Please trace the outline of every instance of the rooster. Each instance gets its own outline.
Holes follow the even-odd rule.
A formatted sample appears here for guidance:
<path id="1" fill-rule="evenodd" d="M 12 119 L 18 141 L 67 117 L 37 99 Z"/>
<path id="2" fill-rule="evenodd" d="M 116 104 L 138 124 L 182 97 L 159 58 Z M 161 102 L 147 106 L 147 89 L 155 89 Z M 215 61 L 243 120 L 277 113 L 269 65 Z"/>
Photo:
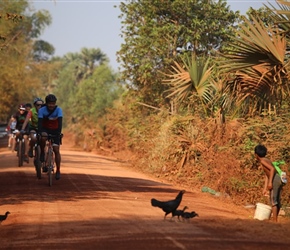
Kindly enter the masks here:
<path id="1" fill-rule="evenodd" d="M 181 190 L 174 200 L 164 201 L 160 201 L 153 198 L 151 200 L 151 205 L 155 207 L 159 207 L 160 208 L 165 212 L 164 219 L 165 220 L 167 215 L 171 213 L 172 213 L 172 216 L 176 211 L 181 202 L 183 195 L 185 192 L 185 190 Z"/>

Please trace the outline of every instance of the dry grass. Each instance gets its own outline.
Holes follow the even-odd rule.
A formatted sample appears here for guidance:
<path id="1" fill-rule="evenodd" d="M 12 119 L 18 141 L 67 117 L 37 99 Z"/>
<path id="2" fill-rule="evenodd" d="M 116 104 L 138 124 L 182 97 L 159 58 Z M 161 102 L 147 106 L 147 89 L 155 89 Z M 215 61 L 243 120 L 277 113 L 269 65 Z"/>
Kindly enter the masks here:
<path id="1" fill-rule="evenodd" d="M 265 144 L 269 149 L 268 157 L 273 160 L 285 159 L 286 163 L 284 170 L 290 178 L 290 135 L 288 135 L 290 121 L 287 117 L 271 116 L 252 119 L 241 119 L 229 120 L 222 126 L 214 119 L 202 119 L 192 116 L 170 116 L 161 112 L 150 115 L 134 110 L 117 110 L 112 110 L 105 119 L 99 122 L 94 134 L 86 137 L 91 144 L 92 150 L 102 154 L 113 154 L 118 157 L 131 162 L 132 166 L 136 167 L 145 172 L 154 176 L 180 185 L 192 190 L 200 190 L 204 186 L 209 187 L 230 197 L 235 204 L 244 204 L 268 201 L 261 195 L 264 180 L 263 172 L 259 169 L 253 153 L 254 147 L 260 143 Z M 289 206 L 290 194 L 289 184 L 284 187 L 282 198 L 283 204 Z"/>

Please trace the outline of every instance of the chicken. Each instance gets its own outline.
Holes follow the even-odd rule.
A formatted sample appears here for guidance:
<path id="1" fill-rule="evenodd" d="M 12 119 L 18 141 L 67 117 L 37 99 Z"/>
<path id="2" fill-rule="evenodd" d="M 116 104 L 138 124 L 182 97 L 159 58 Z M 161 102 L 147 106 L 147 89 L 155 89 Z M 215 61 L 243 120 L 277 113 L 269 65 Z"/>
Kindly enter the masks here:
<path id="1" fill-rule="evenodd" d="M 185 212 L 180 216 L 184 219 L 182 220 L 190 220 L 188 219 L 193 218 L 197 216 L 198 217 L 200 216 L 194 211 L 191 212 Z"/>
<path id="2" fill-rule="evenodd" d="M 182 209 L 184 210 L 176 210 L 176 211 L 172 213 L 172 218 L 175 216 L 179 217 L 178 218 L 178 220 L 180 220 L 180 216 L 182 216 L 182 215 L 185 211 L 185 210 L 189 208 L 186 206 Z"/>
<path id="3" fill-rule="evenodd" d="M 5 219 L 9 216 L 7 215 L 11 213 L 8 211 L 4 214 L 6 215 L 0 215 L 0 223 L 1 225 L 2 221 L 7 220 Z"/>
<path id="4" fill-rule="evenodd" d="M 166 216 L 171 213 L 175 213 L 175 212 L 180 204 L 184 193 L 185 193 L 185 190 L 181 190 L 174 200 L 164 201 L 160 201 L 153 198 L 151 200 L 151 205 L 155 207 L 159 207 L 160 208 L 165 212 L 164 219 L 166 219 Z"/>

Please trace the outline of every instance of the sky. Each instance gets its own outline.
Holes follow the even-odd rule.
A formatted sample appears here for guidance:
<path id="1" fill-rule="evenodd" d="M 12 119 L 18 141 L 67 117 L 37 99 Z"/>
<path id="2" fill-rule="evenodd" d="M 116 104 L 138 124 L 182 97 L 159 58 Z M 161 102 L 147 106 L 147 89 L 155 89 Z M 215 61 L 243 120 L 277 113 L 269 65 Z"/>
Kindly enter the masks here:
<path id="1" fill-rule="evenodd" d="M 45 9 L 49 11 L 52 17 L 52 24 L 46 28 L 40 38 L 41 39 L 46 41 L 53 45 L 55 49 L 55 56 L 62 56 L 70 52 L 75 53 L 79 53 L 82 48 L 98 48 L 109 57 L 110 63 L 109 63 L 113 70 L 118 71 L 118 66 L 116 53 L 119 49 L 124 40 L 120 37 L 121 31 L 121 21 L 118 17 L 121 13 L 118 7 L 114 9 L 114 6 L 118 6 L 121 1 L 102 0 L 31 0 L 32 4 L 36 10 Z M 246 0 L 228 0 L 227 2 L 234 11 L 240 10 L 243 15 L 250 7 L 257 9 L 261 7 L 269 2 L 273 4 L 276 1 Z"/>

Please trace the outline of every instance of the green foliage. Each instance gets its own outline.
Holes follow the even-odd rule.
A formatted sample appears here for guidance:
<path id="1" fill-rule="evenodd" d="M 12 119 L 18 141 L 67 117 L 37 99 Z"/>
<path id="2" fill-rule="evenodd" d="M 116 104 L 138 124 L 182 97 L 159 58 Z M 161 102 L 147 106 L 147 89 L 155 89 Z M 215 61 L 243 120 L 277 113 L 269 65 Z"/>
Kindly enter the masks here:
<path id="1" fill-rule="evenodd" d="M 259 114 L 267 115 L 268 114 L 275 115 L 282 107 L 284 101 L 289 102 L 289 57 L 287 53 L 287 49 L 289 45 L 289 28 L 290 6 L 288 1 L 277 1 L 275 6 L 270 3 L 263 8 L 256 10 L 250 9 L 248 12 L 248 19 L 244 18 L 237 32 L 236 37 L 232 37 L 226 52 L 223 55 L 222 61 L 219 69 L 227 73 L 227 87 L 226 91 L 229 93 L 236 93 L 233 104 L 240 109 L 239 115 L 249 115 L 253 116 Z"/>
<path id="2" fill-rule="evenodd" d="M 33 46 L 34 60 L 37 61 L 45 61 L 49 59 L 49 56 L 51 56 L 54 54 L 55 50 L 53 46 L 47 42 L 42 40 L 38 40 L 37 42 L 36 40 Z"/>
<path id="3" fill-rule="evenodd" d="M 120 96 L 123 91 L 121 87 L 117 85 L 115 77 L 112 73 L 111 69 L 106 65 L 102 65 L 97 67 L 93 73 L 92 76 L 86 79 L 79 84 L 77 91 L 74 97 L 76 101 L 73 106 L 75 113 L 79 114 L 76 118 L 80 121 L 90 124 L 96 123 L 97 119 L 104 115 L 107 109 L 112 107 L 114 101 Z"/>
<path id="4" fill-rule="evenodd" d="M 181 0 L 172 1 L 168 0 L 161 1 L 157 0 L 152 1 L 142 0 L 140 1 L 128 1 L 120 4 L 122 24 L 122 34 L 124 41 L 118 54 L 118 58 L 121 63 L 123 70 L 122 74 L 123 80 L 128 82 L 139 90 L 138 95 L 142 97 L 143 102 L 152 104 L 152 105 L 164 103 L 163 93 L 166 89 L 162 82 L 163 76 L 160 72 L 168 72 L 173 64 L 173 61 L 179 57 L 179 52 L 195 51 L 198 55 L 202 53 L 208 54 L 212 49 L 216 49 L 222 47 L 224 42 L 226 42 L 232 30 L 232 26 L 238 17 L 238 13 L 231 11 L 224 0 L 214 1 L 189 0 L 185 1 Z"/>
<path id="5" fill-rule="evenodd" d="M 31 102 L 35 96 L 42 94 L 41 83 L 38 78 L 35 61 L 33 59 L 33 43 L 44 27 L 50 23 L 50 17 L 48 13 L 44 12 L 31 13 L 30 8 L 30 2 L 23 0 L 18 1 L 0 1 L 0 16 L 1 14 L 0 25 L 1 37 L 5 37 L 2 44 L 0 42 L 0 80 L 0 89 L 1 93 L 0 106 L 0 120 L 6 120 L 17 108 L 20 103 Z M 36 18 L 35 16 L 41 16 L 41 18 Z"/>
<path id="6" fill-rule="evenodd" d="M 244 19 L 242 28 L 236 32 L 237 37 L 231 35 L 231 30 L 220 45 L 227 45 L 219 48 L 227 56 L 219 61 L 212 61 L 216 67 L 211 68 L 211 99 L 207 94 L 204 102 L 210 110 L 212 116 L 201 116 L 200 102 L 189 98 L 190 94 L 197 94 L 195 82 L 204 82 L 201 73 L 207 73 L 207 67 L 201 67 L 200 71 L 191 69 L 198 66 L 196 62 L 188 60 L 181 61 L 190 50 L 186 45 L 193 45 L 198 57 L 205 51 L 212 56 L 211 43 L 201 43 L 210 36 L 203 36 L 201 24 L 205 25 L 206 20 L 202 21 L 195 17 L 205 9 L 210 13 L 211 2 L 199 1 L 130 1 L 129 5 L 122 2 L 123 32 L 125 41 L 118 56 L 124 67 L 124 79 L 129 81 L 132 87 L 125 97 L 121 106 L 113 107 L 102 119 L 102 144 L 112 149 L 129 150 L 134 153 L 133 165 L 145 171 L 175 183 L 198 189 L 205 185 L 222 193 L 226 193 L 238 204 L 255 203 L 265 198 L 261 197 L 265 174 L 259 168 L 253 152 L 255 145 L 262 143 L 268 146 L 270 159 L 283 159 L 288 164 L 284 171 L 289 171 L 290 160 L 289 155 L 290 149 L 288 132 L 290 128 L 289 101 L 282 92 L 287 92 L 288 85 L 287 76 L 288 69 L 285 49 L 288 42 L 287 37 L 279 33 L 278 29 L 272 27 L 271 22 L 267 25 L 267 15 L 259 20 L 259 12 L 251 11 L 252 15 L 249 19 Z M 168 110 L 160 98 L 162 91 L 170 89 L 173 94 L 170 98 L 180 96 L 182 106 L 177 114 Z M 165 74 L 170 75 L 169 86 L 160 86 Z M 155 102 L 155 106 L 137 105 L 147 100 Z M 289 188 L 284 191 L 282 199 L 289 197 Z M 208 22 L 220 22 L 219 14 Z M 276 102 L 280 105 L 279 110 L 272 104 Z M 231 115 L 225 122 L 225 112 Z M 199 6 L 195 14 L 190 11 Z M 207 89 L 201 84 L 201 90 Z M 252 113 L 253 117 L 244 115 Z M 178 46 L 181 53 L 176 52 Z M 195 108 L 193 113 L 190 107 Z M 221 67 L 225 72 L 220 72 Z"/>
<path id="7" fill-rule="evenodd" d="M 75 123 L 81 121 L 95 123 L 98 117 L 105 113 L 105 108 L 109 108 L 112 103 L 117 97 L 119 93 L 116 93 L 121 90 L 116 83 L 116 77 L 112 72 L 112 71 L 105 63 L 107 59 L 105 55 L 98 49 L 91 49 L 83 48 L 80 53 L 69 53 L 62 58 L 62 67 L 58 74 L 57 85 L 55 91 L 58 96 L 63 109 L 66 115 L 65 122 L 66 124 Z"/>
<path id="8" fill-rule="evenodd" d="M 212 77 L 211 79 L 212 71 L 212 67 L 210 67 L 210 57 L 198 56 L 194 53 L 190 56 L 186 55 L 182 61 L 182 63 L 174 62 L 171 73 L 166 75 L 169 78 L 164 80 L 165 84 L 169 85 L 168 93 L 167 98 L 173 97 L 174 101 L 179 105 L 182 105 L 182 102 L 185 101 L 188 107 L 192 107 L 197 104 L 201 105 L 205 115 L 207 115 L 207 110 L 210 110 L 210 103 L 213 104 L 214 93 L 215 91 L 215 87 Z"/>

